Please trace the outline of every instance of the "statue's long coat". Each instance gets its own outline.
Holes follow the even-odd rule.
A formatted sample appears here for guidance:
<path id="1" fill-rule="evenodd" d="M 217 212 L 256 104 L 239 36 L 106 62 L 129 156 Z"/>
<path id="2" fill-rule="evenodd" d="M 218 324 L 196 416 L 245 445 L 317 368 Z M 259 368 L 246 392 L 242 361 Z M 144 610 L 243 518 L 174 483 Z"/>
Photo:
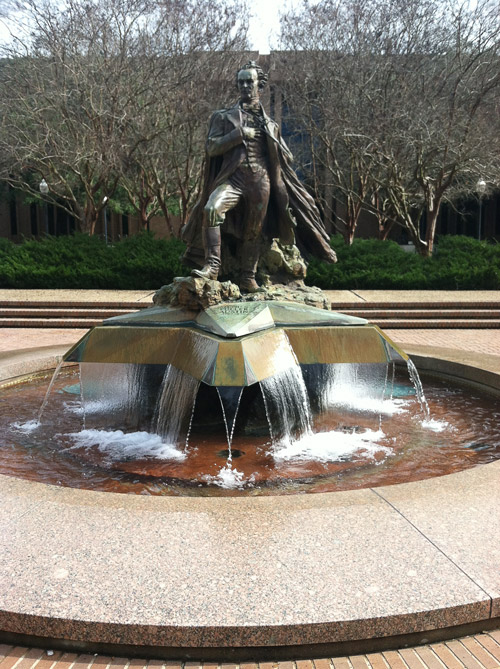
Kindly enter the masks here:
<path id="1" fill-rule="evenodd" d="M 264 235 L 269 238 L 278 238 L 285 245 L 296 243 L 302 253 L 332 262 L 336 262 L 336 256 L 329 244 L 329 239 L 314 201 L 299 180 L 291 166 L 292 155 L 281 137 L 278 125 L 263 112 L 269 160 L 269 173 L 271 184 L 271 195 L 264 226 Z M 211 117 L 207 142 L 201 195 L 182 233 L 182 239 L 187 243 L 186 260 L 200 267 L 204 262 L 204 252 L 201 232 L 204 206 L 213 190 L 229 179 L 246 157 L 246 144 L 242 134 L 242 111 L 238 104 L 231 108 L 217 111 Z M 228 213 L 221 230 L 242 240 L 245 228 L 241 222 L 241 214 L 236 207 Z"/>

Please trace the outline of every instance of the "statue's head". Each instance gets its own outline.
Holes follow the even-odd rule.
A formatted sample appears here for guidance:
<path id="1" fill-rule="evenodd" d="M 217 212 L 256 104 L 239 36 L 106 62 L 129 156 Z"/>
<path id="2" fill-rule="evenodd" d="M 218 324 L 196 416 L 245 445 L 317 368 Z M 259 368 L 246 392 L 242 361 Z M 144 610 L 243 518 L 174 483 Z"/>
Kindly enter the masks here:
<path id="1" fill-rule="evenodd" d="M 259 93 L 265 86 L 268 79 L 268 75 L 264 73 L 261 67 L 254 61 L 249 61 L 237 72 L 237 84 L 242 101 L 247 102 L 258 99 Z"/>

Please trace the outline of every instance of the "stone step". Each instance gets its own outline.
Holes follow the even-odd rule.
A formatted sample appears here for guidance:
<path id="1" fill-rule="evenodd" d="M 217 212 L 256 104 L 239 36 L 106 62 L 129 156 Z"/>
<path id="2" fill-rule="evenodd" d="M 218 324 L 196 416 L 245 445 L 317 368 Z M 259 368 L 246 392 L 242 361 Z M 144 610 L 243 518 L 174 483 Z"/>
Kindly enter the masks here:
<path id="1" fill-rule="evenodd" d="M 339 303 L 332 304 L 333 310 L 364 318 L 383 328 L 447 328 L 480 329 L 500 327 L 500 303 L 492 301 L 475 303 L 467 302 L 426 303 L 412 302 Z M 73 302 L 63 301 L 0 301 L 0 327 L 25 328 L 79 328 L 86 329 L 99 324 L 107 318 L 137 311 L 152 306 L 152 302 L 113 302 L 109 300 L 100 302 L 78 301 Z"/>
<path id="2" fill-rule="evenodd" d="M 132 309 L 104 308 L 81 308 L 77 307 L 65 308 L 9 308 L 0 308 L 0 320 L 7 318 L 24 318 L 22 319 L 33 318 L 38 319 L 45 318 L 81 318 L 103 319 L 124 314 L 131 313 Z M 136 307 L 133 311 L 137 311 Z"/>
<path id="3" fill-rule="evenodd" d="M 0 328 L 53 328 L 58 329 L 62 328 L 81 329 L 86 329 L 101 324 L 103 319 L 90 318 L 76 318 L 0 318 Z"/>
<path id="4" fill-rule="evenodd" d="M 351 302 L 337 302 L 332 300 L 332 309 L 344 312 L 359 309 L 373 310 L 382 309 L 427 309 L 431 310 L 454 309 L 462 309 L 466 310 L 475 309 L 500 309 L 500 301 L 496 300 L 492 300 L 462 301 L 458 300 L 436 301 L 428 302 L 424 300 L 420 301 L 407 301 L 394 299 L 390 301 L 373 301 L 365 302 L 361 301 Z"/>
<path id="5" fill-rule="evenodd" d="M 401 318 L 397 319 L 369 318 L 370 322 L 378 326 L 382 329 L 400 329 L 404 328 L 433 329 L 437 328 L 462 329 L 500 329 L 500 319 L 427 319 L 421 319 Z"/>
<path id="6" fill-rule="evenodd" d="M 438 317 L 441 319 L 474 319 L 479 320 L 496 319 L 500 319 L 500 309 L 485 309 L 471 308 L 470 310 L 462 309 L 412 309 L 402 308 L 380 309 L 371 309 L 355 308 L 357 309 L 346 310 L 343 312 L 353 316 L 366 318 L 370 320 L 395 318 L 422 319 L 434 319 Z"/>
<path id="7" fill-rule="evenodd" d="M 484 329 L 500 329 L 500 319 L 428 319 L 422 318 L 418 319 L 406 318 L 367 318 L 370 322 L 384 329 L 421 328 L 431 328 Z M 82 319 L 76 315 L 72 317 L 66 314 L 64 317 L 56 318 L 49 317 L 45 318 L 0 317 L 0 328 L 69 328 L 76 329 L 80 328 L 87 329 L 102 323 L 103 318 L 87 317 Z"/>
<path id="8" fill-rule="evenodd" d="M 125 312 L 134 311 L 153 306 L 152 302 L 144 301 L 145 302 L 129 301 L 116 302 L 110 301 L 80 301 L 76 299 L 73 301 L 58 301 L 50 300 L 44 301 L 18 300 L 14 301 L 10 300 L 0 300 L 0 310 L 2 311 L 7 308 L 52 309 L 88 309 L 93 310 L 97 309 L 124 310 Z"/>

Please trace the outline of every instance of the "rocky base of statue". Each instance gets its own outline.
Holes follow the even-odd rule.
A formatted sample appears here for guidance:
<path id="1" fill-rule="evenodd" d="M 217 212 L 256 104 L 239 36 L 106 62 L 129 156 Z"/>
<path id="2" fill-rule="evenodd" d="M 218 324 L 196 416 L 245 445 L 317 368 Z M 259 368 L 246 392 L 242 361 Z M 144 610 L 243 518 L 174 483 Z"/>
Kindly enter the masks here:
<path id="1" fill-rule="evenodd" d="M 256 276 L 260 289 L 253 293 L 246 293 L 230 280 L 224 281 L 212 280 L 194 276 L 174 278 L 174 282 L 159 289 L 154 296 L 153 301 L 156 306 L 178 306 L 190 310 L 201 310 L 224 302 L 247 301 L 292 301 L 324 309 L 331 309 L 328 299 L 319 288 L 306 286 L 304 282 L 307 266 L 296 245 L 284 246 L 275 239 L 269 242 L 263 241 L 259 249 L 259 261 Z M 222 277 L 231 277 L 234 281 L 239 279 L 242 259 L 227 246 L 223 254 Z"/>
<path id="2" fill-rule="evenodd" d="M 199 311 L 218 304 L 222 302 L 228 302 L 237 300 L 241 296 L 239 287 L 230 281 L 222 282 L 189 276 L 191 277 L 176 277 L 173 282 L 160 288 L 153 297 L 153 303 L 157 306 L 179 306 L 188 310 Z"/>
<path id="3" fill-rule="evenodd" d="M 307 266 L 298 248 L 294 245 L 284 246 L 277 239 L 267 240 L 263 239 L 258 247 L 258 266 L 256 276 L 257 282 L 265 287 L 275 284 L 286 284 L 302 280 L 306 277 Z M 228 278 L 237 282 L 245 261 L 240 246 L 228 243 L 223 246 L 222 263 L 219 277 Z"/>
<path id="4" fill-rule="evenodd" d="M 332 308 L 328 299 L 321 289 L 311 286 L 307 286 L 301 281 L 289 282 L 286 284 L 273 284 L 261 289 L 259 292 L 251 294 L 242 294 L 240 301 L 289 301 L 328 310 Z"/>
<path id="5" fill-rule="evenodd" d="M 291 301 L 325 309 L 331 309 L 328 299 L 319 288 L 307 286 L 300 280 L 286 284 L 273 284 L 262 288 L 257 293 L 242 294 L 238 286 L 229 281 L 223 282 L 192 277 L 177 277 L 174 282 L 159 289 L 153 297 L 153 301 L 156 306 L 164 306 L 181 307 L 188 310 L 199 311 L 223 302 L 232 303 L 246 301 Z"/>
<path id="6" fill-rule="evenodd" d="M 258 267 L 258 277 L 264 286 L 270 286 L 276 284 L 282 284 L 286 285 L 292 282 L 303 281 L 306 275 L 307 266 L 298 249 L 295 245 L 291 246 L 285 246 L 281 244 L 275 239 L 269 244 L 264 244 L 260 256 Z"/>

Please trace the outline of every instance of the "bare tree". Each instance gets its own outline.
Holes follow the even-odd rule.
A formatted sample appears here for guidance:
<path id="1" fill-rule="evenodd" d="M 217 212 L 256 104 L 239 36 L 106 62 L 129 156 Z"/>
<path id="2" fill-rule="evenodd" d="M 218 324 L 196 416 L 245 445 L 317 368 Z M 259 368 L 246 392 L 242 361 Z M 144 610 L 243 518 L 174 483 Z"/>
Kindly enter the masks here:
<path id="1" fill-rule="evenodd" d="M 142 76 L 155 84 L 151 87 L 149 100 L 136 97 L 133 101 L 129 115 L 130 123 L 128 137 L 130 144 L 122 147 L 120 158 L 120 184 L 125 189 L 129 201 L 146 228 L 151 215 L 162 212 L 168 228 L 173 233 L 170 213 L 173 201 L 183 224 L 198 193 L 200 168 L 204 153 L 203 146 L 209 112 L 227 96 L 228 82 L 233 82 L 236 65 L 241 63 L 242 53 L 247 47 L 247 15 L 244 7 L 202 0 L 197 2 L 175 3 L 157 24 L 157 30 L 142 41 L 141 63 L 145 71 Z"/>
<path id="2" fill-rule="evenodd" d="M 93 234 L 105 197 L 112 198 L 119 188 L 125 194 L 131 207 L 146 223 L 153 213 L 163 210 L 168 224 L 168 203 L 173 196 L 189 199 L 187 180 L 181 181 L 181 169 L 190 176 L 190 164 L 199 147 L 185 138 L 182 110 L 187 108 L 194 75 L 207 54 L 218 49 L 223 53 L 244 44 L 246 13 L 229 3 L 214 6 L 207 0 L 178 2 L 173 0 L 67 0 L 63 5 L 25 0 L 22 7 L 27 24 L 26 33 L 16 35 L 0 73 L 0 147 L 4 162 L 3 175 L 10 183 L 29 193 L 37 193 L 39 180 L 43 177 L 49 186 L 48 198 L 74 215 L 83 231 Z"/>
<path id="3" fill-rule="evenodd" d="M 313 136 L 311 162 L 316 163 L 315 173 L 324 181 L 317 186 L 323 192 L 328 184 L 345 203 L 347 214 L 342 228 L 347 240 L 352 239 L 361 208 L 377 213 L 381 237 L 395 222 L 405 227 L 421 254 L 430 255 L 433 249 L 437 219 L 442 202 L 472 191 L 480 174 L 488 181 L 499 182 L 499 115 L 494 113 L 500 94 L 500 9 L 497 3 L 481 0 L 473 5 L 448 1 L 418 0 L 403 1 L 359 0 L 353 2 L 327 0 L 314 7 L 305 2 L 300 13 L 284 16 L 282 20 L 282 40 L 284 47 L 301 50 L 298 67 L 287 78 L 293 110 L 299 109 L 300 120 Z M 314 90 L 313 108 L 304 105 L 304 96 Z"/>

